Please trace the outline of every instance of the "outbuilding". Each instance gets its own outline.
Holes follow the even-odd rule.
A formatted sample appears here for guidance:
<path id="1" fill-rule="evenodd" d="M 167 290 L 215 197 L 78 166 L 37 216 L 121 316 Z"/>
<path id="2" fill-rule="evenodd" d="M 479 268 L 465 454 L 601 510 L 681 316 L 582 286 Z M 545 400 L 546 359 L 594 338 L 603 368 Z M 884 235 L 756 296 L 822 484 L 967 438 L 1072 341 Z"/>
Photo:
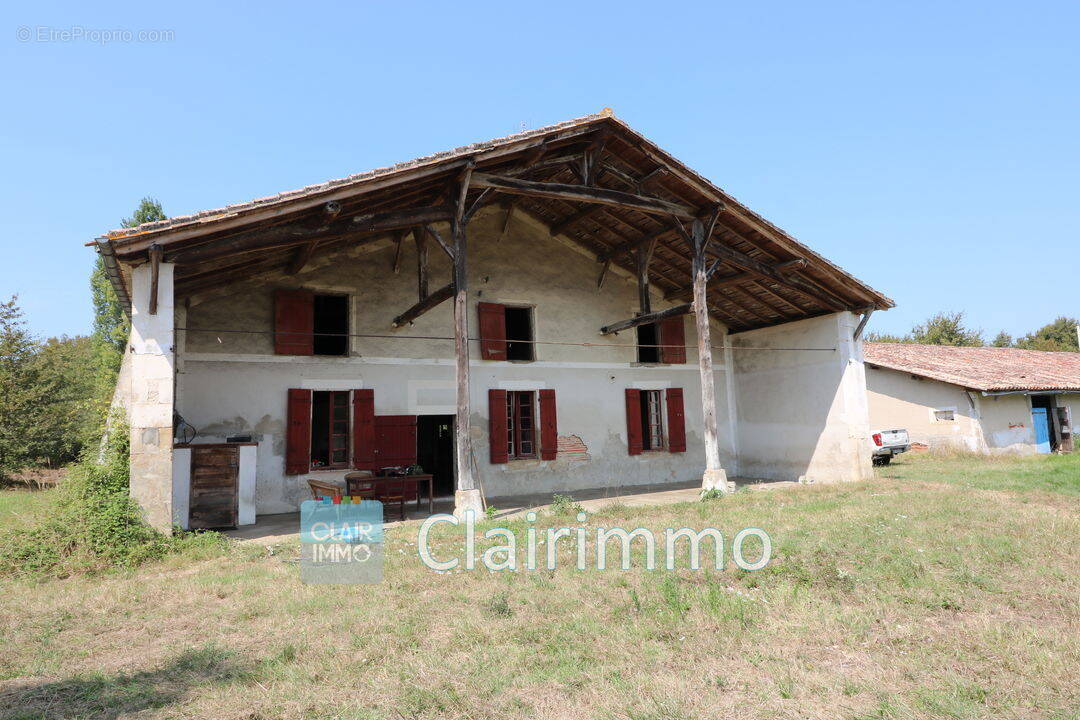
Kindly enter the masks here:
<path id="1" fill-rule="evenodd" d="M 975 452 L 1047 453 L 1073 451 L 1072 420 L 1074 410 L 1080 411 L 1080 353 L 1035 351 L 1013 348 L 944 346 L 895 343 L 866 343 L 864 351 L 871 426 L 876 430 L 904 428 L 908 431 L 911 441 L 931 448 L 958 449 Z"/>
<path id="2" fill-rule="evenodd" d="M 479 509 L 484 497 L 693 481 L 726 492 L 734 476 L 826 482 L 869 478 L 868 420 L 860 334 L 867 313 L 894 303 L 809 249 L 606 112 L 235 205 L 110 232 L 94 241 L 131 313 L 132 334 L 117 394 L 130 416 L 132 493 L 157 526 L 190 525 L 200 498 L 229 505 L 225 520 L 244 525 L 258 514 L 296 511 L 312 480 L 338 481 L 349 472 L 418 465 L 434 477 L 435 493 L 455 496 L 455 510 Z"/>

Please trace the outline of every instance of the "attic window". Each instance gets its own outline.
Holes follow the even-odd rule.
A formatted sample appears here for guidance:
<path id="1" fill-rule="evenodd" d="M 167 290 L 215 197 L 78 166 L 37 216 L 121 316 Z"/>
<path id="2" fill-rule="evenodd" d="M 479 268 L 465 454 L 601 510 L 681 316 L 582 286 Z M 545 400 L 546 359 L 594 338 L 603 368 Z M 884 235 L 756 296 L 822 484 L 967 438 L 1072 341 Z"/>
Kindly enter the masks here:
<path id="1" fill-rule="evenodd" d="M 348 354 L 349 319 L 348 314 L 348 295 L 325 295 L 315 294 L 313 303 L 314 315 L 314 328 L 313 355 L 343 356 Z"/>
<path id="2" fill-rule="evenodd" d="M 533 345 L 532 309 L 528 307 L 521 307 L 505 306 L 505 321 L 507 344 L 507 360 L 516 361 L 530 361 L 534 360 Z"/>
<path id="3" fill-rule="evenodd" d="M 657 363 L 661 362 L 660 356 L 659 339 L 659 334 L 657 331 L 657 325 L 652 324 L 637 326 L 638 363 Z"/>

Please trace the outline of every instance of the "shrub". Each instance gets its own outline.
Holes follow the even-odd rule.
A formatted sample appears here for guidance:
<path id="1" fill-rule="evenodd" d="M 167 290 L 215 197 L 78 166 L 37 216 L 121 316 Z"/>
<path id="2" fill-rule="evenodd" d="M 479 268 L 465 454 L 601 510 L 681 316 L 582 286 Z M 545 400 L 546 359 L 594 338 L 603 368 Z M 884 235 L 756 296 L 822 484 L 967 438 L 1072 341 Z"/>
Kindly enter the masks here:
<path id="1" fill-rule="evenodd" d="M 118 427 L 111 431 L 106 447 L 100 452 L 86 452 L 57 490 L 59 497 L 53 511 L 28 530 L 0 533 L 0 574 L 30 576 L 44 575 L 63 576 L 78 572 L 94 572 L 116 567 L 130 567 L 180 550 L 201 553 L 214 553 L 224 548 L 226 541 L 219 533 L 191 533 L 179 530 L 171 536 L 158 532 L 147 524 L 129 494 L 128 446 L 126 428 Z"/>

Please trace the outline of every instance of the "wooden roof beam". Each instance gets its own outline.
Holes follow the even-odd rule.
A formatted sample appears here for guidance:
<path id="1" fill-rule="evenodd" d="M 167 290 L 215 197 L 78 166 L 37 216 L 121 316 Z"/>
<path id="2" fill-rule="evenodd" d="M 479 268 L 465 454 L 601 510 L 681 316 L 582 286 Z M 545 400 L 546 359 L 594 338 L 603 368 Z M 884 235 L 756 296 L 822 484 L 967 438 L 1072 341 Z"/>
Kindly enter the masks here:
<path id="1" fill-rule="evenodd" d="M 471 183 L 474 187 L 489 188 L 506 193 L 576 202 L 597 203 L 650 214 L 669 215 L 685 218 L 695 218 L 694 210 L 687 206 L 651 197 L 637 195 L 614 190 L 559 183 L 538 182 L 484 173 L 472 173 Z"/>
<path id="2" fill-rule="evenodd" d="M 394 318 L 392 325 L 395 329 L 406 324 L 410 324 L 419 317 L 440 304 L 454 295 L 455 291 L 453 283 L 450 283 L 423 298 L 403 313 Z"/>
<path id="3" fill-rule="evenodd" d="M 717 288 L 754 279 L 755 275 L 749 272 L 742 272 L 732 275 L 718 278 L 710 283 L 710 288 Z M 783 262 L 772 265 L 773 269 L 782 273 L 805 267 L 806 261 L 801 258 Z M 665 300 L 681 299 L 689 297 L 692 291 L 691 287 L 682 287 L 674 290 L 665 295 Z M 708 271 L 708 276 L 710 280 L 716 270 L 725 262 L 718 257 Z"/>
<path id="4" fill-rule="evenodd" d="M 691 304 L 688 303 L 659 311 L 640 315 L 605 326 L 600 329 L 601 335 L 606 335 L 637 327 L 643 325 L 656 323 L 666 319 L 689 314 L 692 310 Z"/>

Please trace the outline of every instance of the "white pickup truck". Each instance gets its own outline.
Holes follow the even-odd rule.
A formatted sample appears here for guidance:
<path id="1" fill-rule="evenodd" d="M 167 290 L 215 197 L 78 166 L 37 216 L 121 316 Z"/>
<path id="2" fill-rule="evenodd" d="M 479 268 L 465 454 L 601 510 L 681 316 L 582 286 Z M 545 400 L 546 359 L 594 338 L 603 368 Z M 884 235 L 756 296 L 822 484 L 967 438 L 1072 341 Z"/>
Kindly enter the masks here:
<path id="1" fill-rule="evenodd" d="M 872 463 L 876 466 L 887 466 L 895 455 L 908 451 L 910 447 L 908 432 L 904 429 L 896 429 L 894 430 L 881 430 L 872 434 L 873 447 L 872 452 Z"/>

